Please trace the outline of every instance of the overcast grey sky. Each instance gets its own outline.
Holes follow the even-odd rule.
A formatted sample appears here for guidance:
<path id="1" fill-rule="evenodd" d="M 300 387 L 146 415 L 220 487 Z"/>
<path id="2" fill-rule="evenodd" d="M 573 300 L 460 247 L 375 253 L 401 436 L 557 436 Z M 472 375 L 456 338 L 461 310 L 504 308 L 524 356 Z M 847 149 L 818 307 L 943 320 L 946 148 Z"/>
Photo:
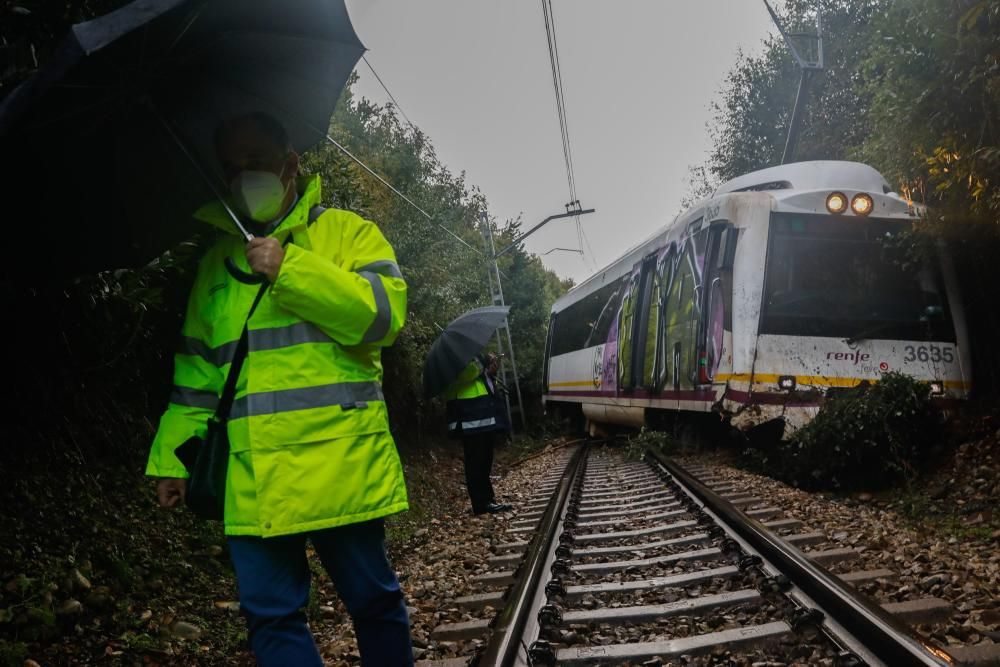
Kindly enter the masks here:
<path id="1" fill-rule="evenodd" d="M 598 212 L 579 218 L 594 252 L 586 257 L 559 251 L 541 257 L 548 267 L 579 282 L 667 222 L 678 212 L 687 184 L 688 166 L 703 162 L 709 147 L 707 127 L 710 106 L 739 50 L 759 52 L 762 39 L 773 29 L 762 0 L 554 0 L 553 6 L 578 195 L 583 206 Z M 562 209 L 569 199 L 541 5 L 537 0 L 347 0 L 355 28 L 368 50 L 367 57 L 411 121 L 430 137 L 442 162 L 455 172 L 466 171 L 469 183 L 479 186 L 489 201 L 491 213 L 501 219 L 523 216 L 526 227 Z M 527 249 L 540 255 L 555 247 L 578 248 L 576 225 L 569 219 L 551 222 L 527 241 Z M 363 63 L 359 63 L 357 93 L 381 103 L 389 99 Z"/>

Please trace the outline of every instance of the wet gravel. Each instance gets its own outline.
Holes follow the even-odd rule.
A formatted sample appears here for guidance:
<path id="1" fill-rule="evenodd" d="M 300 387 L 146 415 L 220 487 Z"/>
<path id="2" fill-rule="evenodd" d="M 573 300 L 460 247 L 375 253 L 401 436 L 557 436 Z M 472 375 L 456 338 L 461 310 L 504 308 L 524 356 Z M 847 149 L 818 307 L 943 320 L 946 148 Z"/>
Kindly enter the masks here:
<path id="1" fill-rule="evenodd" d="M 774 480 L 737 469 L 714 456 L 686 457 L 681 463 L 711 466 L 718 476 L 782 509 L 785 516 L 801 519 L 806 527 L 793 532 L 823 531 L 828 542 L 802 548 L 805 552 L 848 547 L 859 551 L 859 559 L 828 566 L 832 572 L 841 573 L 857 570 L 889 569 L 897 574 L 893 579 L 860 583 L 858 589 L 882 604 L 928 597 L 942 598 L 954 606 L 955 612 L 947 622 L 917 626 L 919 632 L 944 647 L 950 645 L 1000 643 L 1000 531 L 957 529 L 943 531 L 939 525 L 929 525 L 901 514 L 894 507 L 901 505 L 901 497 L 890 494 L 878 498 L 865 494 L 843 497 L 801 491 Z"/>

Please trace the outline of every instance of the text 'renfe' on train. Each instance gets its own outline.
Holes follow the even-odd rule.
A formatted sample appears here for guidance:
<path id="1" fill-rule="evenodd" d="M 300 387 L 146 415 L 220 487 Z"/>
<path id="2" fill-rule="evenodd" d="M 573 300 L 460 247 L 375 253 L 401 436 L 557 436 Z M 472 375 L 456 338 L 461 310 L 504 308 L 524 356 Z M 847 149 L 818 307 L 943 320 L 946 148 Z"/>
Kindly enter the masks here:
<path id="1" fill-rule="evenodd" d="M 913 204 L 896 195 L 875 168 L 853 162 L 815 161 L 773 167 L 732 180 L 637 247 L 557 300 L 552 308 L 546 345 L 546 409 L 580 407 L 592 431 L 602 422 L 640 426 L 669 411 L 718 412 L 741 430 L 772 422 L 788 433 L 812 419 L 826 394 L 878 378 L 894 370 L 931 383 L 932 393 L 941 398 L 965 398 L 972 386 L 965 322 L 954 273 L 946 256 L 915 262 L 902 238 L 920 213 Z"/>

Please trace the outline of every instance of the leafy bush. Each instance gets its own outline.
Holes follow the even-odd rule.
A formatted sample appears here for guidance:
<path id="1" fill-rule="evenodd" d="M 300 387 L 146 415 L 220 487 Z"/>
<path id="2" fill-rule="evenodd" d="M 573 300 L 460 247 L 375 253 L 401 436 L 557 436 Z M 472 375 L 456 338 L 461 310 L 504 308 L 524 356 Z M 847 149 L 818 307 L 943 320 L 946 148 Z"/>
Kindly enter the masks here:
<path id="1" fill-rule="evenodd" d="M 813 489 L 876 489 L 909 476 L 927 455 L 935 439 L 936 423 L 931 406 L 929 385 L 895 372 L 885 374 L 879 383 L 858 386 L 829 398 L 813 421 L 795 433 L 790 440 L 779 444 L 772 451 L 748 450 L 746 456 L 753 466 L 799 487 Z"/>
<path id="2" fill-rule="evenodd" d="M 630 434 L 627 438 L 624 453 L 627 459 L 640 459 L 648 448 L 656 450 L 667 455 L 672 455 L 680 452 L 680 443 L 667 432 L 643 427 L 638 433 Z"/>

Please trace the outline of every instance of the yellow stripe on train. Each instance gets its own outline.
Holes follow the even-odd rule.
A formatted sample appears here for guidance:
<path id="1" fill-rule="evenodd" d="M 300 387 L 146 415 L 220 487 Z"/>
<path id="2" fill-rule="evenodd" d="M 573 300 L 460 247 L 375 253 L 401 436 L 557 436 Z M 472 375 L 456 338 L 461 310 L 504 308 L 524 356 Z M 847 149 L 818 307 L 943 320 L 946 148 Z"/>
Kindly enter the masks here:
<path id="1" fill-rule="evenodd" d="M 841 377 L 829 376 L 794 376 L 797 385 L 834 387 L 853 387 L 865 382 L 874 382 L 878 380 L 867 378 Z M 788 377 L 782 375 L 761 373 L 751 374 L 743 373 L 739 374 L 718 374 L 715 378 L 715 382 L 735 381 L 740 382 L 750 382 L 752 376 L 754 383 L 770 383 L 777 384 L 780 377 Z M 958 380 L 944 380 L 943 384 L 945 388 L 954 389 L 971 389 L 971 383 Z"/>

